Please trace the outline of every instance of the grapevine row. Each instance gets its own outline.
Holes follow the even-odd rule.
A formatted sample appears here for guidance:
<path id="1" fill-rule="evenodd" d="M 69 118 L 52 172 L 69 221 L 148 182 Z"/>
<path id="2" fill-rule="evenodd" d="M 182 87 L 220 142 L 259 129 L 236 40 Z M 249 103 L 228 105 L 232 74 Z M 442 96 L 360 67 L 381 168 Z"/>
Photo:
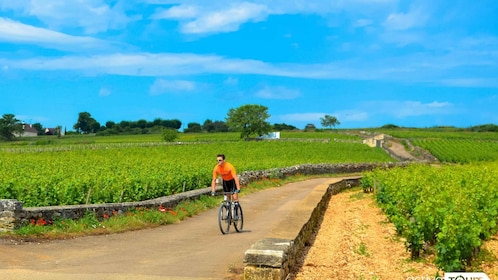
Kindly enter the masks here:
<path id="1" fill-rule="evenodd" d="M 85 148 L 54 151 L 50 149 L 37 152 L 0 152 L 0 199 L 17 199 L 23 202 L 25 206 L 40 206 L 137 201 L 169 195 L 210 185 L 212 169 L 216 163 L 215 158 L 218 153 L 225 153 L 228 161 L 234 164 L 239 172 L 247 170 L 261 170 L 285 167 L 301 164 L 360 162 L 386 162 L 392 159 L 379 148 L 371 148 L 363 144 L 338 142 L 284 142 L 271 141 L 251 142 L 239 141 L 237 142 L 217 142 L 202 144 L 194 144 L 146 146 L 114 146 L 96 145 L 94 150 Z"/>
<path id="2" fill-rule="evenodd" d="M 372 172 L 365 173 L 362 181 L 364 188 L 374 188 L 376 192 L 376 199 L 378 203 L 394 225 L 398 233 L 405 238 L 407 248 L 415 259 L 424 250 L 428 248 L 434 248 L 436 252 L 436 264 L 445 271 L 459 271 L 465 269 L 465 265 L 472 259 L 479 250 L 484 241 L 497 233 L 498 213 L 498 162 L 467 165 L 434 167 L 426 165 L 412 165 L 406 168 L 398 168 L 390 170 L 376 170 Z"/>

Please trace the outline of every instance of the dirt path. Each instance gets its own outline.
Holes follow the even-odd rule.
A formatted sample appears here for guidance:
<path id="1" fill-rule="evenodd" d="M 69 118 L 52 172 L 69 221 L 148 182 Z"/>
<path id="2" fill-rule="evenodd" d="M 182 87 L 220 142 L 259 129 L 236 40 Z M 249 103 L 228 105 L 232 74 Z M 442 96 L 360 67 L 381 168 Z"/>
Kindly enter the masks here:
<path id="1" fill-rule="evenodd" d="M 407 151 L 403 145 L 395 141 L 389 141 L 388 145 L 388 149 L 400 158 L 407 160 L 412 160 L 414 161 L 418 159 L 415 157 Z"/>
<path id="2" fill-rule="evenodd" d="M 31 244 L 16 245 L 0 243 L 0 271 L 1 279 L 69 279 L 74 280 L 85 279 L 236 279 L 242 271 L 243 254 L 252 244 L 261 239 L 296 205 L 313 189 L 331 178 L 324 178 L 289 184 L 281 187 L 258 192 L 241 198 L 245 219 L 244 232 L 221 235 L 217 222 L 217 208 L 207 211 L 177 224 L 163 226 L 158 228 L 103 236 L 92 236 L 70 240 Z"/>
<path id="3" fill-rule="evenodd" d="M 364 194 L 361 190 L 352 192 L 343 192 L 332 197 L 320 228 L 312 245 L 308 250 L 307 255 L 301 260 L 302 266 L 292 279 L 298 280 L 311 279 L 383 279 L 391 280 L 396 279 L 433 279 L 439 269 L 429 261 L 414 262 L 410 260 L 410 254 L 406 251 L 402 240 L 396 236 L 394 226 L 387 222 L 386 217 L 374 203 L 373 194 Z M 487 273 L 490 280 L 498 280 L 498 261 L 483 263 L 482 270 Z M 487 243 L 484 248 L 498 255 L 498 235 Z"/>

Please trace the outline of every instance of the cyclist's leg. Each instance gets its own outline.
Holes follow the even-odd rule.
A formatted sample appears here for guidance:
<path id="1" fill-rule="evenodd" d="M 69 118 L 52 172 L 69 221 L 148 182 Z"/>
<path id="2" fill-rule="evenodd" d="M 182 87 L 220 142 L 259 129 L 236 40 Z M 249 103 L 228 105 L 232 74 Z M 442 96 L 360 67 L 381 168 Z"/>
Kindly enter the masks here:
<path id="1" fill-rule="evenodd" d="M 233 199 L 235 203 L 235 210 L 234 217 L 233 217 L 236 221 L 238 218 L 238 206 L 239 208 L 238 194 L 234 192 L 237 190 L 236 184 L 234 179 L 233 179 L 229 181 L 228 180 L 227 185 L 229 185 L 230 191 L 233 195 Z"/>
<path id="2" fill-rule="evenodd" d="M 238 202 L 238 194 L 234 192 L 237 188 L 236 189 L 236 184 L 234 179 L 231 180 L 227 181 L 226 182 L 227 187 L 229 190 L 229 192 L 233 193 L 233 197 L 234 201 Z"/>
<path id="3" fill-rule="evenodd" d="M 230 193 L 232 191 L 231 188 L 230 181 L 228 181 L 222 180 L 223 184 L 223 190 L 226 196 L 229 201 L 230 199 L 229 194 L 227 194 L 225 193 Z"/>

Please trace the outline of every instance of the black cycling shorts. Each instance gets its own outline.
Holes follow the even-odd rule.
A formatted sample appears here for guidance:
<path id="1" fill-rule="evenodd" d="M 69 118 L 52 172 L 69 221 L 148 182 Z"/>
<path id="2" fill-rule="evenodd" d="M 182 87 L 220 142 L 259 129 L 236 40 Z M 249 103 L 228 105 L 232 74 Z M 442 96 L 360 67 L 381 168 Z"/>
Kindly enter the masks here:
<path id="1" fill-rule="evenodd" d="M 236 184 L 234 179 L 227 181 L 223 180 L 223 188 L 224 192 L 234 192 L 237 188 L 236 189 Z"/>

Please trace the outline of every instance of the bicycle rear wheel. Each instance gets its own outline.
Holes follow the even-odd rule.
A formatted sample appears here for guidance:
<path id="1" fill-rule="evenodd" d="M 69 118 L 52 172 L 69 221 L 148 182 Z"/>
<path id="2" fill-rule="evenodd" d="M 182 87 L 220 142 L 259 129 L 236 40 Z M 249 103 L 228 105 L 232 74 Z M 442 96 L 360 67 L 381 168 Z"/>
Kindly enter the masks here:
<path id="1" fill-rule="evenodd" d="M 233 217 L 233 221 L 235 230 L 238 232 L 242 231 L 244 222 L 242 207 L 239 204 L 235 212 L 235 217 Z"/>
<path id="2" fill-rule="evenodd" d="M 220 231 L 223 233 L 221 234 L 227 234 L 229 231 L 230 226 L 231 222 L 231 217 L 229 209 L 229 206 L 222 204 L 219 208 L 218 219 Z"/>

